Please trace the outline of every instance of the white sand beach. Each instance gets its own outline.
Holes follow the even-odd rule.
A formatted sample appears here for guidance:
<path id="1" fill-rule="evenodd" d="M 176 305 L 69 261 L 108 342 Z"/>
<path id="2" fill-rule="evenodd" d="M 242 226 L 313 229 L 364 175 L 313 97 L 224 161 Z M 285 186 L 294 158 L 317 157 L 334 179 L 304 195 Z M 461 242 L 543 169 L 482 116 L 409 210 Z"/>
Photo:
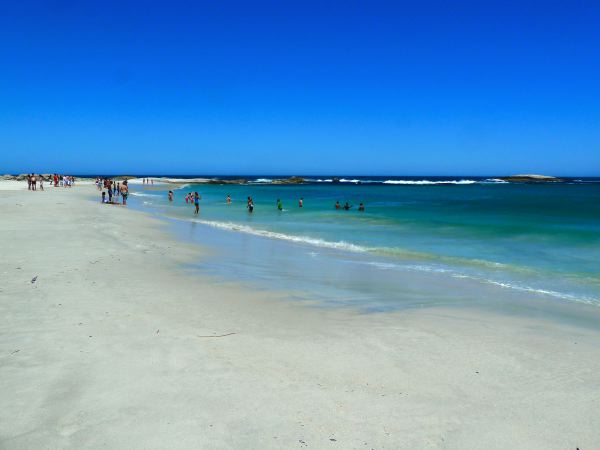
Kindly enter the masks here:
<path id="1" fill-rule="evenodd" d="M 508 316 L 469 309 L 430 308 L 390 313 L 367 314 L 289 301 L 289 292 L 254 292 L 242 284 L 220 283 L 187 270 L 184 263 L 208 257 L 201 247 L 176 240 L 159 220 L 125 207 L 100 204 L 94 186 L 77 184 L 71 189 L 47 187 L 44 192 L 32 192 L 0 181 L 0 310 L 3 318 L 0 328 L 0 449 L 90 448 L 131 449 L 199 448 L 266 449 L 298 448 L 365 449 L 600 449 L 600 331 L 533 317 Z"/>

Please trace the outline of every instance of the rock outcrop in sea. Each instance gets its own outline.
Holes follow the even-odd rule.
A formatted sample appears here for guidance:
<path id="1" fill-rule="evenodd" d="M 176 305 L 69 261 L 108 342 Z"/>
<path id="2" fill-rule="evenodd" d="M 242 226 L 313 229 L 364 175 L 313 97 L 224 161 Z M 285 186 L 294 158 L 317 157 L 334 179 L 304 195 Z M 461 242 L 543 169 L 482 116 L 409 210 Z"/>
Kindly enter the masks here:
<path id="1" fill-rule="evenodd" d="M 556 177 L 544 175 L 534 174 L 518 174 L 510 176 L 502 177 L 498 177 L 498 179 L 509 182 L 535 183 L 556 182 L 564 182 L 565 180 Z"/>

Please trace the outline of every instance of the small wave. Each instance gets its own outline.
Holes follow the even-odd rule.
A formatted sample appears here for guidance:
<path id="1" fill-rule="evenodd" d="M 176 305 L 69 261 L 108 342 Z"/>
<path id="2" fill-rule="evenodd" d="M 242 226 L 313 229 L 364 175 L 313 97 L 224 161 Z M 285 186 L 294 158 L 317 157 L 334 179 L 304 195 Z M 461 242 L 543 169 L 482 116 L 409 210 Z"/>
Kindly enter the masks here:
<path id="1" fill-rule="evenodd" d="M 502 184 L 507 184 L 510 182 L 500 179 L 495 178 L 491 178 L 489 179 L 483 180 L 482 183 L 487 184 L 491 184 L 495 183 Z"/>
<path id="2" fill-rule="evenodd" d="M 368 252 L 368 248 L 343 241 L 327 241 L 322 239 L 314 238 L 307 236 L 301 236 L 291 235 L 260 229 L 253 228 L 246 225 L 241 225 L 229 222 L 222 222 L 197 219 L 187 219 L 194 222 L 224 230 L 231 231 L 241 232 L 252 235 L 298 243 L 311 245 L 324 248 L 343 250 L 359 253 Z"/>
<path id="3" fill-rule="evenodd" d="M 154 194 L 150 194 L 142 192 L 130 192 L 130 195 L 138 197 L 161 197 L 160 195 Z"/>
<path id="4" fill-rule="evenodd" d="M 450 270 L 442 268 L 438 268 L 424 265 L 406 264 L 401 265 L 392 263 L 381 262 L 377 262 L 371 261 L 366 264 L 386 270 L 391 270 L 400 268 L 409 270 L 413 270 L 426 272 L 445 273 L 451 272 Z"/>
<path id="5" fill-rule="evenodd" d="M 369 252 L 373 254 L 388 257 L 405 258 L 418 261 L 431 261 L 446 264 L 460 264 L 465 266 L 484 267 L 491 269 L 501 269 L 521 273 L 532 272 L 528 268 L 485 260 L 441 255 L 410 250 L 394 247 L 369 247 L 351 243 L 346 241 L 332 241 L 301 235 L 293 235 L 261 229 L 254 228 L 249 226 L 230 222 L 213 221 L 198 219 L 184 219 L 172 216 L 173 219 L 191 221 L 223 230 L 241 232 L 252 235 L 321 247 L 358 253 L 365 253 Z"/>
<path id="6" fill-rule="evenodd" d="M 251 181 L 251 183 L 272 183 L 273 181 L 272 179 L 264 178 L 261 178 Z"/>
<path id="7" fill-rule="evenodd" d="M 565 300 L 597 306 L 600 306 L 600 299 L 595 297 L 587 296 L 577 295 L 545 289 L 499 281 L 472 275 L 462 273 L 452 270 L 425 265 L 405 264 L 398 264 L 372 261 L 366 264 L 386 270 L 412 270 L 422 272 L 426 272 L 443 273 L 448 274 L 454 278 L 463 279 L 468 279 L 483 283 L 492 285 L 507 289 L 552 297 Z"/>
<path id="8" fill-rule="evenodd" d="M 504 288 L 515 290 L 523 292 L 527 292 L 544 295 L 585 304 L 600 306 L 600 299 L 586 296 L 578 296 L 571 294 L 559 292 L 551 290 L 541 289 L 528 286 L 521 286 L 505 282 L 501 282 L 475 277 L 468 277 L 473 279 Z"/>

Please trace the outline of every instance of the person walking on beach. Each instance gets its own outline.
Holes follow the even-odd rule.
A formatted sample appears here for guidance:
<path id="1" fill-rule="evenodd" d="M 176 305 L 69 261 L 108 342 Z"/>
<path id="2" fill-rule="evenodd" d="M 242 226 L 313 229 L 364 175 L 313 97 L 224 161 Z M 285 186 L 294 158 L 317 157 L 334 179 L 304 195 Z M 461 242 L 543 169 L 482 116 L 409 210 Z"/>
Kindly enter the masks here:
<path id="1" fill-rule="evenodd" d="M 121 185 L 120 190 L 122 198 L 122 204 L 125 205 L 127 204 L 128 190 L 128 183 L 125 179 Z"/>
<path id="2" fill-rule="evenodd" d="M 35 174 L 31 174 L 31 189 L 35 191 L 36 189 L 37 178 L 36 178 Z"/>
<path id="3" fill-rule="evenodd" d="M 198 193 L 199 192 L 194 192 L 194 197 L 195 213 L 196 215 L 199 214 L 199 203 L 200 197 Z"/>
<path id="4" fill-rule="evenodd" d="M 113 193 L 112 182 L 109 183 L 108 192 L 108 199 L 109 203 L 113 203 L 112 202 Z"/>
<path id="5" fill-rule="evenodd" d="M 43 183 L 44 179 L 42 175 L 40 173 L 40 183 L 39 181 L 40 186 L 40 190 L 43 191 L 44 189 Z"/>

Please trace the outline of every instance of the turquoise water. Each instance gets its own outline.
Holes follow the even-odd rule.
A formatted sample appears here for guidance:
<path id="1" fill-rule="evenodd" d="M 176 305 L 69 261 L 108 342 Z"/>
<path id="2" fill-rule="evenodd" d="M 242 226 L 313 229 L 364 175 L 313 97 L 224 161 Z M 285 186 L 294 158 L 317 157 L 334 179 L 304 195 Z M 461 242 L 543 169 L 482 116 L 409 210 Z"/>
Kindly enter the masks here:
<path id="1" fill-rule="evenodd" d="M 278 284 L 319 295 L 325 299 L 335 299 L 379 306 L 392 303 L 415 304 L 455 301 L 469 293 L 484 296 L 523 294 L 555 301 L 587 303 L 600 306 L 600 182 L 578 182 L 554 184 L 531 184 L 503 183 L 482 179 L 456 179 L 443 181 L 394 179 L 395 184 L 318 182 L 304 185 L 277 185 L 256 183 L 249 185 L 190 185 L 175 191 L 175 202 L 168 202 L 166 191 L 133 187 L 132 199 L 137 206 L 178 220 L 178 233 L 214 248 L 216 257 L 198 264 L 201 269 L 223 277 L 236 277 L 267 285 Z M 185 204 L 184 195 L 195 190 L 201 194 L 200 215 L 194 217 L 192 205 Z M 246 196 L 254 197 L 255 211 L 250 215 L 246 208 Z M 335 201 L 354 205 L 349 211 L 334 209 Z M 277 198 L 283 201 L 283 212 L 276 209 Z M 366 212 L 357 211 L 358 202 L 364 202 Z M 226 195 L 232 195 L 232 205 L 226 205 Z M 303 197 L 304 207 L 298 208 L 298 200 Z"/>

